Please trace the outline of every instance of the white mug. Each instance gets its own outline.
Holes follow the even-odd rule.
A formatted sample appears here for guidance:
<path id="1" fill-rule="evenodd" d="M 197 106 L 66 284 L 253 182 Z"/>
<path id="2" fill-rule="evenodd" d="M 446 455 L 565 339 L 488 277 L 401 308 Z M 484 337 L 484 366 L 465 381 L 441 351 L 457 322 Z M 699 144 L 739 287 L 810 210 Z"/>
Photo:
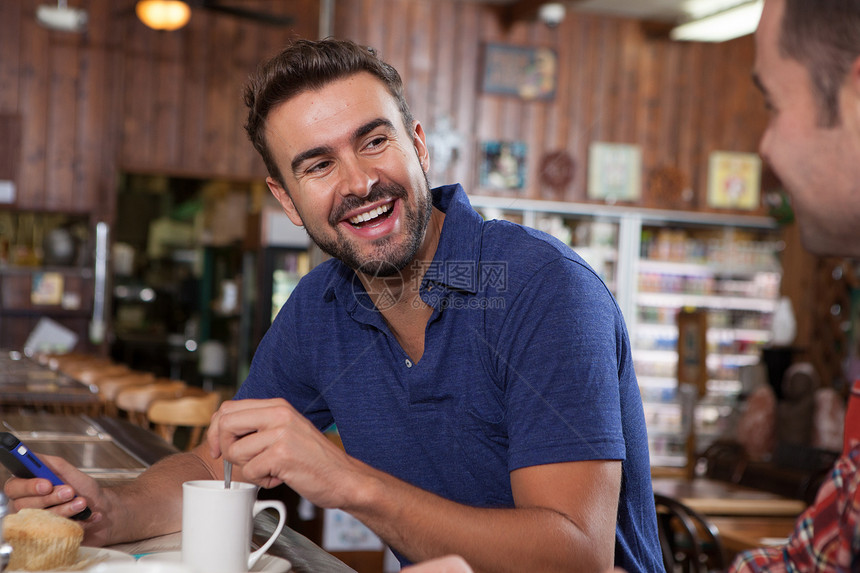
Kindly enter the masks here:
<path id="1" fill-rule="evenodd" d="M 183 563 L 200 573 L 247 573 L 272 544 L 283 529 L 286 517 L 286 506 L 280 501 L 256 501 L 258 486 L 248 483 L 232 482 L 230 489 L 225 489 L 223 480 L 200 480 L 185 482 L 183 486 L 181 555 Z M 253 530 L 253 517 L 265 508 L 275 508 L 279 514 L 279 522 L 273 533 L 263 546 L 252 553 L 250 547 Z"/>

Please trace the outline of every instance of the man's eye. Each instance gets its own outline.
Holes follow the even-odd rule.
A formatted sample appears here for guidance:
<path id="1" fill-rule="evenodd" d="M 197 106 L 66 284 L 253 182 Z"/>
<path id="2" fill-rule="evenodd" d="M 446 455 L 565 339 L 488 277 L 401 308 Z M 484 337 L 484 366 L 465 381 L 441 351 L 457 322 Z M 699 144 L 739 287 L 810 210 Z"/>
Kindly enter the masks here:
<path id="1" fill-rule="evenodd" d="M 312 173 L 319 172 L 326 170 L 330 166 L 331 162 L 329 161 L 323 161 L 312 164 L 305 172 Z"/>
<path id="2" fill-rule="evenodd" d="M 372 149 L 377 148 L 385 143 L 386 138 L 382 136 L 372 138 L 368 143 L 366 147 Z"/>

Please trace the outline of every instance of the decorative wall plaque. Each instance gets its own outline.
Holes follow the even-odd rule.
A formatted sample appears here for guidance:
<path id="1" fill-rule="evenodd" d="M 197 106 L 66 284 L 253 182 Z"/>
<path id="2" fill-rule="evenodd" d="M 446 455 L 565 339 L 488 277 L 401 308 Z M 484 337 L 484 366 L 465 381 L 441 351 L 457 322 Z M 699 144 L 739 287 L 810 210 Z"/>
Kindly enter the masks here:
<path id="1" fill-rule="evenodd" d="M 487 93 L 515 96 L 529 100 L 552 100 L 556 90 L 557 66 L 557 55 L 553 50 L 546 48 L 533 48 L 491 43 L 485 45 L 482 90 Z"/>
<path id="2" fill-rule="evenodd" d="M 761 160 L 757 154 L 716 151 L 711 154 L 709 160 L 708 206 L 718 208 L 746 209 L 751 210 L 760 207 Z"/>
<path id="3" fill-rule="evenodd" d="M 525 188 L 526 174 L 526 161 L 527 145 L 522 142 L 509 142 L 492 141 L 482 143 L 480 158 L 480 185 L 485 188 L 499 190 L 519 190 Z"/>
<path id="4" fill-rule="evenodd" d="M 570 154 L 563 150 L 559 150 L 545 154 L 541 161 L 540 168 L 540 180 L 543 185 L 550 188 L 553 193 L 553 198 L 559 200 L 563 199 L 565 195 L 565 191 L 574 178 L 575 172 L 575 163 Z"/>
<path id="5" fill-rule="evenodd" d="M 612 203 L 619 201 L 638 201 L 641 196 L 642 165 L 640 148 L 636 145 L 605 143 L 592 143 L 589 150 L 588 197 Z"/>

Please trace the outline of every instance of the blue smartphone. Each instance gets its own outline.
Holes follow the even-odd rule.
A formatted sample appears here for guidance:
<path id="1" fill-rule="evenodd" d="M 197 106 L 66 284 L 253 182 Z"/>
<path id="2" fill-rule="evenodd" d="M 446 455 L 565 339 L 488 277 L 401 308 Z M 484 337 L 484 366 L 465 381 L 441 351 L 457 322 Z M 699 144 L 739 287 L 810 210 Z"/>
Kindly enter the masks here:
<path id="1" fill-rule="evenodd" d="M 15 436 L 8 432 L 0 432 L 0 462 L 15 476 L 21 478 L 43 478 L 47 479 L 56 486 L 64 483 L 25 445 Z M 91 511 L 88 507 L 70 518 L 77 520 L 85 520 L 91 515 Z"/>

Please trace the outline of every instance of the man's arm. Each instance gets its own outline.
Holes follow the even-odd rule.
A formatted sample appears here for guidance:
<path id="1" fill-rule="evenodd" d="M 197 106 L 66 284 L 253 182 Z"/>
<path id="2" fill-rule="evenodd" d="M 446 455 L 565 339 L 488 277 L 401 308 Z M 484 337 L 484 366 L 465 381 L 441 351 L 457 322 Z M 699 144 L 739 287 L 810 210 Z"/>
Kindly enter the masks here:
<path id="1" fill-rule="evenodd" d="M 60 515 L 72 516 L 87 504 L 94 513 L 85 523 L 85 545 L 100 546 L 142 539 L 181 530 L 181 483 L 195 479 L 215 479 L 221 476 L 220 463 L 208 456 L 208 448 L 200 447 L 194 452 L 172 455 L 158 462 L 134 480 L 109 487 L 101 487 L 94 479 L 80 471 L 63 459 L 51 456 L 41 456 L 44 460 L 66 484 L 55 487 L 47 480 L 11 478 L 6 484 L 4 490 L 16 511 L 26 507 L 49 508 Z M 81 496 L 73 500 L 75 495 Z"/>
<path id="2" fill-rule="evenodd" d="M 478 571 L 604 571 L 611 569 L 614 556 L 615 525 L 621 478 L 620 461 L 591 461 L 550 464 L 520 469 L 511 473 L 515 509 L 480 509 L 456 503 L 410 485 L 345 454 L 283 399 L 244 400 L 225 403 L 214 417 L 208 439 L 211 457 L 224 455 L 243 469 L 245 479 L 267 488 L 283 482 L 319 507 L 344 509 L 366 524 L 390 545 L 415 562 L 449 554 L 460 554 Z"/>
<path id="3" fill-rule="evenodd" d="M 371 485 L 360 487 L 366 492 L 356 505 L 342 508 L 365 523 L 396 549 L 415 562 L 443 554 L 456 552 L 464 557 L 476 571 L 605 571 L 612 568 L 614 556 L 615 520 L 621 471 L 620 462 L 573 462 L 532 467 L 514 471 L 511 476 L 516 507 L 512 509 L 480 509 L 457 504 L 411 486 L 384 474 L 380 476 L 367 476 Z"/>

